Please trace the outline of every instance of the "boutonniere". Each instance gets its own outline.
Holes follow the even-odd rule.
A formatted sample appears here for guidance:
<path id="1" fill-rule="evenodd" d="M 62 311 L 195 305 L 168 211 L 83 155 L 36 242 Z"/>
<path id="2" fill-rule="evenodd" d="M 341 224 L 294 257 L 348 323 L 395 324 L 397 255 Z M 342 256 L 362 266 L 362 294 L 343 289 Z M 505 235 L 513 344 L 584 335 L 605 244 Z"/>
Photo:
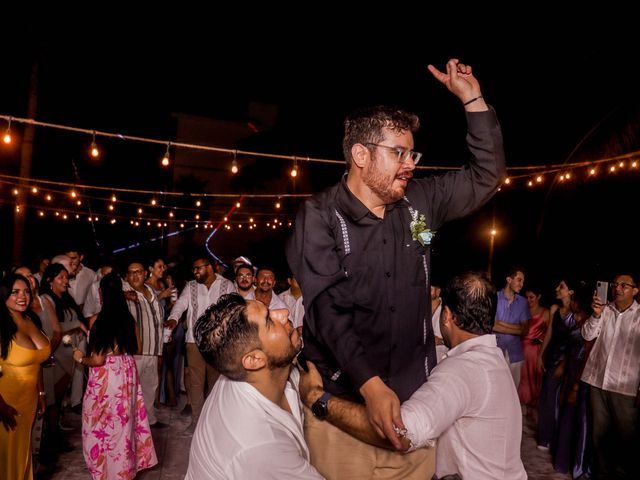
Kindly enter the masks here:
<path id="1" fill-rule="evenodd" d="M 425 216 L 421 213 L 418 217 L 418 210 L 411 211 L 412 216 L 412 220 L 410 224 L 410 230 L 412 235 L 412 239 L 419 242 L 423 246 L 429 246 L 436 232 L 437 231 L 427 228 L 426 223 Z"/>

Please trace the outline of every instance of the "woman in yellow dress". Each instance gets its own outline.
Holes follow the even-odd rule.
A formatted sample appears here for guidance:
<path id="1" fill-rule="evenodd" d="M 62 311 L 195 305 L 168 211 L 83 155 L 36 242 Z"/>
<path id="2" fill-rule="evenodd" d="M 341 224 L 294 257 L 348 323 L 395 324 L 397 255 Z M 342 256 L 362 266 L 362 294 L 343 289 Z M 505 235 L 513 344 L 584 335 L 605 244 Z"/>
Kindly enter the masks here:
<path id="1" fill-rule="evenodd" d="M 43 413 L 45 405 L 40 364 L 48 358 L 50 353 L 49 340 L 36 325 L 37 317 L 33 318 L 28 310 L 31 302 L 31 292 L 27 278 L 11 273 L 0 284 L 0 479 L 28 480 L 33 478 L 31 452 L 31 430 L 37 408 L 39 416 Z"/>

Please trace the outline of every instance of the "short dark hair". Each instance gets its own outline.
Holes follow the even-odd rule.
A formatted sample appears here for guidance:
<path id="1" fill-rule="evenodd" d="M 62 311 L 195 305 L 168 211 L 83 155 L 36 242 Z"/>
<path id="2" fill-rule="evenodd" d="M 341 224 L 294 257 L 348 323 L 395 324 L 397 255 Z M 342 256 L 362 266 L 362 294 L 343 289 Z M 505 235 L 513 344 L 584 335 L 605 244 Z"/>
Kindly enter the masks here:
<path id="1" fill-rule="evenodd" d="M 497 301 L 496 288 L 484 274 L 475 272 L 467 272 L 453 278 L 441 292 L 442 305 L 449 308 L 454 316 L 454 323 L 463 330 L 477 335 L 488 334 L 492 332 L 496 313 Z"/>
<path id="2" fill-rule="evenodd" d="M 343 152 L 348 170 L 350 170 L 352 163 L 352 157 L 351 150 L 354 144 L 378 143 L 384 140 L 384 136 L 383 129 L 389 129 L 398 132 L 408 131 L 415 132 L 419 129 L 419 120 L 416 115 L 394 107 L 384 106 L 374 106 L 360 109 L 352 113 L 346 118 L 344 123 Z"/>
<path id="3" fill-rule="evenodd" d="M 246 372 L 241 363 L 242 356 L 253 348 L 261 348 L 258 325 L 249 321 L 247 314 L 247 303 L 243 297 L 235 292 L 221 296 L 217 303 L 210 306 L 196 322 L 194 329 L 195 339 L 201 353 L 207 362 L 214 366 L 218 371 L 233 380 L 246 380 Z"/>
<path id="4" fill-rule="evenodd" d="M 237 272 L 241 269 L 246 269 L 250 270 L 252 275 L 254 274 L 253 266 L 250 265 L 246 263 L 241 263 L 243 264 L 239 264 L 235 269 L 234 273 L 237 275 Z"/>

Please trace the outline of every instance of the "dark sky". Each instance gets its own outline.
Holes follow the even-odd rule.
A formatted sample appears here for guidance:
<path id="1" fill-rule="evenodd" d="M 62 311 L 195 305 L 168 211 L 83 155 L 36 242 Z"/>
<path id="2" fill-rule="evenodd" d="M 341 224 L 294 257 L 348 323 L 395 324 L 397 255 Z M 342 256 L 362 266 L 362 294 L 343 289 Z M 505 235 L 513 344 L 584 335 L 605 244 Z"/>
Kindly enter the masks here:
<path id="1" fill-rule="evenodd" d="M 138 19 L 97 22 L 10 24 L 13 40 L 6 44 L 0 81 L 0 114 L 25 116 L 29 69 L 35 57 L 40 58 L 38 120 L 163 139 L 173 134 L 171 114 L 177 112 L 245 121 L 248 101 L 261 101 L 279 105 L 278 123 L 261 143 L 265 149 L 304 156 L 340 157 L 341 123 L 346 112 L 362 104 L 392 103 L 419 113 L 423 126 L 416 138 L 416 149 L 423 151 L 425 164 L 458 165 L 464 162 L 464 117 L 458 101 L 425 70 L 429 62 L 443 69 L 446 59 L 456 56 L 473 66 L 486 98 L 496 109 L 503 127 L 508 165 L 542 165 L 601 158 L 638 149 L 638 41 L 628 41 L 620 31 L 612 36 L 589 24 L 575 24 L 570 31 L 563 24 L 538 23 L 531 27 L 513 23 L 504 31 L 487 28 L 471 29 L 456 24 L 436 32 L 427 20 L 414 22 L 377 11 L 377 21 L 331 15 L 318 26 L 309 26 L 310 14 L 294 23 L 250 22 L 227 16 L 200 18 L 197 11 L 160 22 Z M 587 269 L 605 274 L 622 261 L 620 252 L 613 254 L 620 237 L 632 235 L 625 225 L 630 223 L 639 176 L 635 174 L 591 182 L 577 181 L 571 186 L 504 193 L 475 218 L 447 227 L 437 243 L 434 263 L 448 264 L 453 256 L 454 270 L 468 266 L 485 268 L 487 239 L 477 233 L 484 228 L 493 211 L 509 232 L 496 246 L 496 262 L 552 266 L 588 264 Z M 36 147 L 35 172 L 70 180 L 67 155 L 83 147 L 56 140 L 57 135 L 37 131 L 41 138 L 51 140 L 53 147 Z M 329 166 L 316 183 L 329 185 L 339 177 L 340 170 Z M 119 176 L 106 169 L 99 176 L 107 185 Z M 593 233 L 609 229 L 602 224 L 616 226 L 595 242 Z M 43 160 L 42 148 L 51 148 L 47 161 Z M 148 168 L 141 155 L 139 169 Z M 53 166 L 63 161 L 63 173 Z"/>

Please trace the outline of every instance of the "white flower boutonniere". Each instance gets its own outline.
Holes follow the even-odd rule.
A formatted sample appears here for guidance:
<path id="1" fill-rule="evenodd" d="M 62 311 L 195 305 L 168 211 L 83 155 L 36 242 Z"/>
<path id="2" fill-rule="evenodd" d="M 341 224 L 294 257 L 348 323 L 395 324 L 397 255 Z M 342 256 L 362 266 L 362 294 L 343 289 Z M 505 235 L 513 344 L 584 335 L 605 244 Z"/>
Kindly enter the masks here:
<path id="1" fill-rule="evenodd" d="M 68 346 L 70 346 L 72 343 L 72 339 L 71 335 L 67 334 L 66 334 L 62 337 L 62 341 L 63 345 Z"/>
<path id="2" fill-rule="evenodd" d="M 413 219 L 410 224 L 410 230 L 412 235 L 412 239 L 417 241 L 423 246 L 431 245 L 430 244 L 435 234 L 437 232 L 428 228 L 427 229 L 425 217 L 422 213 L 418 217 L 418 211 L 414 210 L 412 213 L 412 217 Z"/>

